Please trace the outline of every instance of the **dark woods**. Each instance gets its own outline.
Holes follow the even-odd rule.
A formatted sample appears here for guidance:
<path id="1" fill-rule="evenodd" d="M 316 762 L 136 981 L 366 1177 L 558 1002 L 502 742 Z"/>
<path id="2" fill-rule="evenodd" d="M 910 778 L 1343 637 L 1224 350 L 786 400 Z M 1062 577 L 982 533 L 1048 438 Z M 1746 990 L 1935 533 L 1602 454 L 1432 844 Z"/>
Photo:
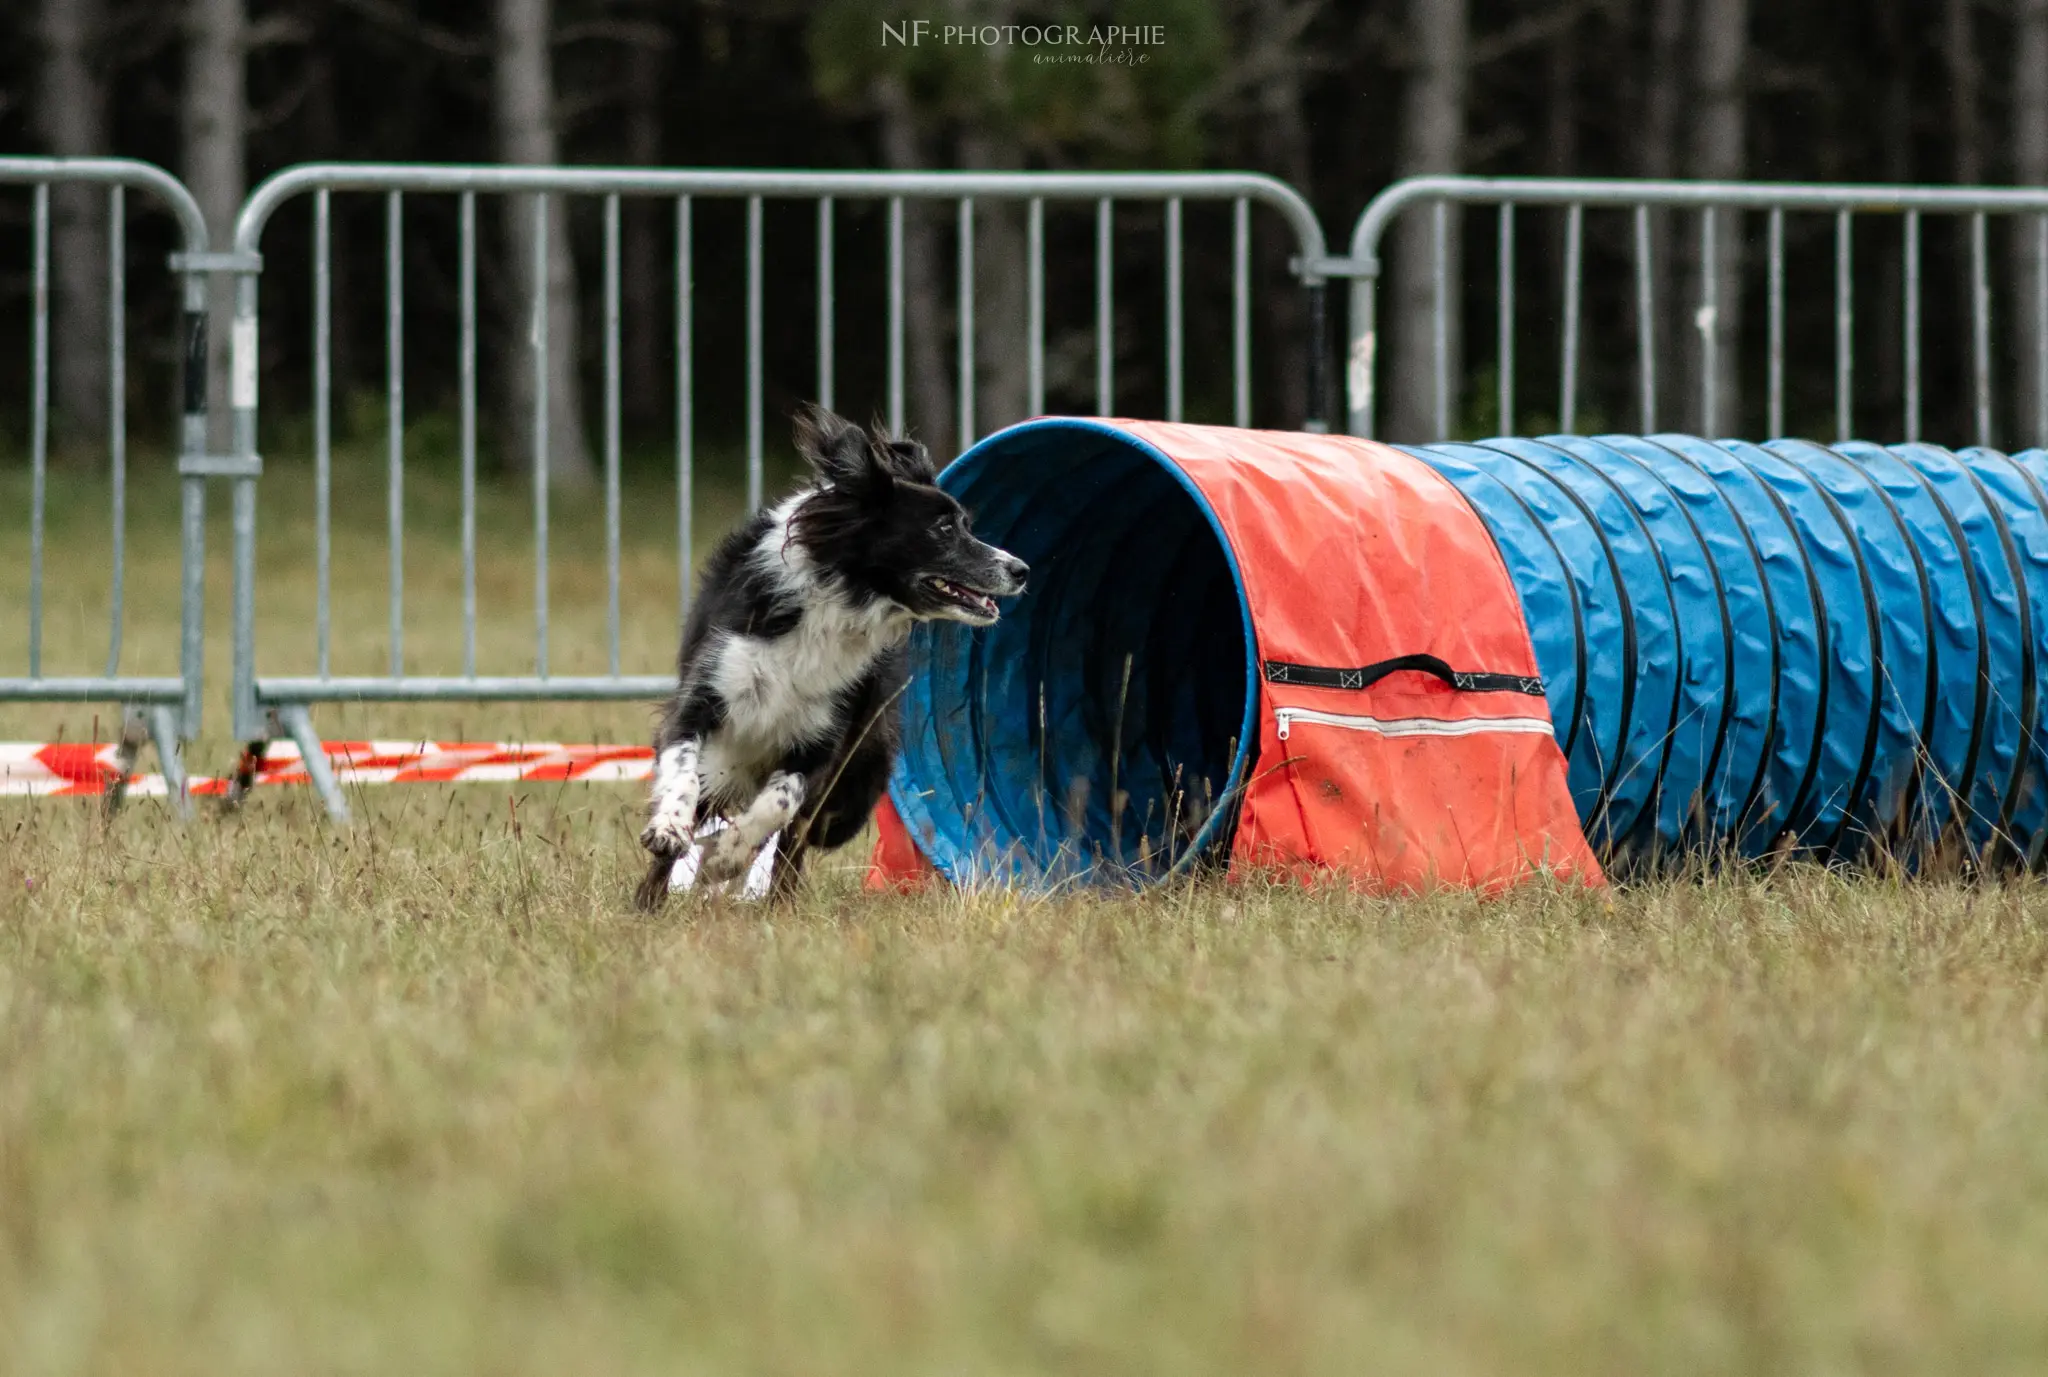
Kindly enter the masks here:
<path id="1" fill-rule="evenodd" d="M 1338 253 L 1372 192 L 1418 171 L 2048 184 L 2048 0 L 1133 0 L 1123 3 L 926 0 L 15 0 L 0 9 L 0 151 L 124 154 L 163 163 L 187 181 L 223 237 L 246 189 L 278 167 L 313 159 L 873 168 L 1249 168 L 1278 175 L 1310 196 Z M 106 409 L 104 198 L 62 192 L 53 200 L 54 406 L 62 437 L 91 441 Z M 652 445 L 674 427 L 674 207 L 641 201 L 623 216 L 624 388 L 628 432 Z M 334 278 L 337 426 L 376 433 L 384 378 L 384 204 L 362 195 L 336 197 Z M 914 427 L 942 454 L 955 439 L 953 208 L 913 210 L 906 234 L 907 404 Z M 707 201 L 694 209 L 698 427 L 713 442 L 741 435 L 741 206 Z M 455 209 L 449 198 L 415 197 L 405 207 L 408 412 L 422 417 L 451 406 L 455 326 Z M 986 205 L 977 214 L 977 415 L 984 431 L 1024 411 L 1022 214 Z M 1632 426 L 1633 317 L 1626 217 L 1587 217 L 1587 370 L 1578 426 Z M 816 391 L 813 210 L 771 203 L 767 217 L 767 400 L 781 414 Z M 556 380 L 558 469 L 573 481 L 596 418 L 598 207 L 565 206 L 551 319 L 581 334 L 582 371 Z M 1047 217 L 1049 406 L 1094 409 L 1092 215 L 1056 207 Z M 864 412 L 882 398 L 882 218 L 878 206 L 851 201 L 839 207 L 838 405 Z M 1789 225 L 1791 429 L 1831 435 L 1831 223 Z M 1158 209 L 1132 205 L 1118 218 L 1119 409 L 1156 412 L 1163 392 Z M 1897 223 L 1874 216 L 1858 246 L 1858 399 L 1875 438 L 1893 438 L 1902 374 Z M 1191 207 L 1187 235 L 1189 415 L 1228 416 L 1228 221 Z M 1930 439 L 1966 439 L 1965 365 L 1963 229 L 1930 221 L 1925 314 Z M 1286 284 L 1287 239 L 1264 223 L 1255 236 L 1256 420 L 1291 425 L 1302 413 L 1301 300 Z M 1554 415 L 1562 217 L 1530 211 L 1519 223 L 1522 431 Z M 508 427 L 524 413 L 513 360 L 527 282 L 520 216 L 479 207 L 487 400 Z M 310 328 L 309 215 L 303 204 L 282 214 L 265 242 L 266 397 L 307 403 L 306 348 L 279 345 Z M 1458 414 L 1466 430 L 1492 428 L 1493 232 L 1490 215 L 1468 214 L 1452 227 L 1462 272 Z M 129 234 L 131 377 L 145 412 L 169 411 L 165 226 L 144 216 Z M 0 425 L 16 437 L 26 410 L 29 201 L 0 195 Z M 1689 424 L 1693 226 L 1676 216 L 1658 229 L 1665 425 Z M 969 22 L 1122 25 L 1157 38 L 1111 63 L 1046 62 L 1044 46 L 945 43 L 940 30 Z M 1760 222 L 1723 266 L 1739 365 L 1732 432 L 1762 428 Z M 1399 234 L 1391 249 L 1389 434 L 1419 434 L 1415 331 L 1429 288 Z M 2000 377 L 2030 378 L 2031 226 L 1994 228 Z M 2001 382 L 2000 431 L 2007 436 L 2032 404 Z M 928 26 L 916 47 L 887 39 L 918 19 Z M 1344 308 L 1333 293 L 1333 353 Z"/>

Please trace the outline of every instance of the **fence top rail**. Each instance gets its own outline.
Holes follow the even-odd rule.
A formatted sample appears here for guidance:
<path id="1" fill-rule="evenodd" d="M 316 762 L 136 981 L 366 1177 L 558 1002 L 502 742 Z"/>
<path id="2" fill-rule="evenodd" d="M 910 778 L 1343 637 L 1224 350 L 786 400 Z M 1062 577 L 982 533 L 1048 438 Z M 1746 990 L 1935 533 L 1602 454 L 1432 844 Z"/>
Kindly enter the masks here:
<path id="1" fill-rule="evenodd" d="M 1632 179 L 1504 178 L 1438 175 L 1407 178 L 1388 186 L 1373 198 L 1353 226 L 1349 260 L 1332 260 L 1322 266 L 1330 277 L 1374 277 L 1379 273 L 1378 246 L 1388 223 L 1411 204 L 1433 202 L 1513 204 L 1825 211 L 1888 214 L 1922 211 L 1945 213 L 2048 213 L 2048 188 L 1950 187 L 1873 184 L 1830 184 Z"/>
<path id="2" fill-rule="evenodd" d="M 1290 185 L 1268 175 L 1244 172 L 1165 172 L 839 171 L 617 167 L 313 163 L 286 168 L 261 183 L 246 200 L 236 223 L 235 245 L 240 252 L 254 252 L 268 218 L 283 201 L 309 190 L 627 194 L 732 196 L 952 199 L 979 197 L 1002 199 L 1099 199 L 1247 198 L 1272 207 L 1287 220 L 1305 262 L 1324 259 L 1325 241 L 1320 224 L 1305 198 Z"/>
<path id="3" fill-rule="evenodd" d="M 100 184 L 125 186 L 149 191 L 166 203 L 179 222 L 187 253 L 205 253 L 209 243 L 204 214 L 190 191 L 172 174 L 156 164 L 134 159 L 97 157 L 22 157 L 0 157 L 0 185 Z"/>

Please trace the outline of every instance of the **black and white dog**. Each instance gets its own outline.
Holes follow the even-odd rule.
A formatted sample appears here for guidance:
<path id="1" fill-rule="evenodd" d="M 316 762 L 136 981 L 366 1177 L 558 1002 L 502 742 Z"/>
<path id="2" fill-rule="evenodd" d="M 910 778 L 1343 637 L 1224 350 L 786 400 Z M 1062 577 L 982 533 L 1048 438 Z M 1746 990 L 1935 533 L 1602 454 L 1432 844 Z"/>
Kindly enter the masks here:
<path id="1" fill-rule="evenodd" d="M 678 691 L 666 706 L 655 738 L 656 774 L 642 843 L 652 860 L 635 898 L 644 911 L 661 906 L 675 862 L 691 845 L 700 822 L 719 816 L 728 825 L 707 837 L 697 880 L 713 884 L 739 877 L 771 836 L 779 833 L 771 893 L 791 892 L 809 848 L 842 846 L 863 828 L 883 790 L 899 744 L 897 699 L 907 679 L 905 643 L 913 621 L 946 618 L 982 627 L 998 620 L 997 598 L 1022 593 L 1028 571 L 1024 561 L 973 538 L 962 506 L 936 486 L 936 471 L 925 447 L 812 407 L 796 418 L 796 446 L 816 472 L 816 481 L 750 519 L 713 552 L 682 635 Z"/>

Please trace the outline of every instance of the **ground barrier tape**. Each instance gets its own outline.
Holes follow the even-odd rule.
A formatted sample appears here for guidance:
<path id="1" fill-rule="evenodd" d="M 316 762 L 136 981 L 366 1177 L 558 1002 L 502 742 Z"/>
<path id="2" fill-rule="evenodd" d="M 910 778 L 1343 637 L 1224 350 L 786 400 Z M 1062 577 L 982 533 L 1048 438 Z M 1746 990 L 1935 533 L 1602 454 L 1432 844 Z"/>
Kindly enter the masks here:
<path id="1" fill-rule="evenodd" d="M 652 750 L 637 746 L 397 741 L 329 741 L 322 746 L 339 783 L 345 786 L 427 782 L 633 782 L 652 777 Z M 100 796 L 120 780 L 119 746 L 112 743 L 0 743 L 0 796 Z M 271 746 L 254 779 L 258 786 L 307 784 L 310 778 L 296 745 L 281 741 Z M 165 796 L 169 791 L 161 773 L 131 776 L 126 791 L 132 796 Z M 227 793 L 228 778 L 192 777 L 188 792 L 199 797 Z"/>

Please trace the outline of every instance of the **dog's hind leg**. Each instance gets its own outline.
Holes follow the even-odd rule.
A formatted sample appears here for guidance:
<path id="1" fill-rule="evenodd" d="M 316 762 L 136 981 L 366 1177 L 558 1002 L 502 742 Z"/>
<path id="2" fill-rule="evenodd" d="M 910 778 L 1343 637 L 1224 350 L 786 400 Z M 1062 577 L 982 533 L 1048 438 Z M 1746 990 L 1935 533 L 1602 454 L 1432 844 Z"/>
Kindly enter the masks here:
<path id="1" fill-rule="evenodd" d="M 711 883 L 733 880 L 746 871 L 755 856 L 774 833 L 787 827 L 796 816 L 806 793 L 802 776 L 780 770 L 771 776 L 758 796 L 722 830 L 713 835 L 706 844 L 698 880 Z"/>
<path id="2" fill-rule="evenodd" d="M 640 836 L 641 845 L 657 859 L 671 863 L 689 847 L 696 820 L 701 784 L 698 768 L 700 745 L 698 738 L 689 736 L 664 748 L 657 757 L 656 770 L 650 796 L 649 819 Z"/>

